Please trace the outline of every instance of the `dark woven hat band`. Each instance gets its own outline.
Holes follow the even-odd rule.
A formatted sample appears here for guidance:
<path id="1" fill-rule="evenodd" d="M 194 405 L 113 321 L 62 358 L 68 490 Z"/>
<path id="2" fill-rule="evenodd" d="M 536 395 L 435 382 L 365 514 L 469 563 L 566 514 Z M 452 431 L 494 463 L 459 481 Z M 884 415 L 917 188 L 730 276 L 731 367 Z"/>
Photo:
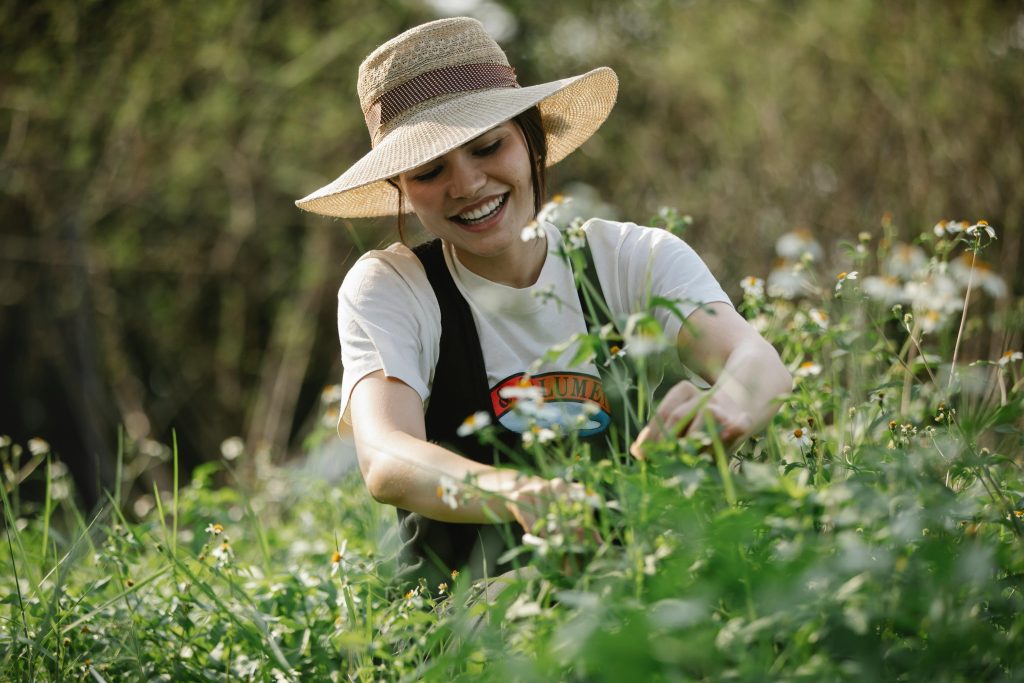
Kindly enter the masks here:
<path id="1" fill-rule="evenodd" d="M 372 144 L 376 145 L 380 138 L 379 129 L 412 107 L 440 95 L 494 88 L 519 88 L 514 69 L 504 64 L 482 63 L 454 65 L 424 72 L 404 83 L 383 93 L 365 112 L 365 119 L 371 138 Z"/>

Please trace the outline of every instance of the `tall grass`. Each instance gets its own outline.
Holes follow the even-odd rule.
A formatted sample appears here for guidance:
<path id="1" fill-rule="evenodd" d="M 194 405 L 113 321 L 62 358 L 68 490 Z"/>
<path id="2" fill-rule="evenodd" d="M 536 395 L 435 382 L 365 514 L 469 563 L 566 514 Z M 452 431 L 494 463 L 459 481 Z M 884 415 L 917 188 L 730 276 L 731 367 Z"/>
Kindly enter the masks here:
<path id="1" fill-rule="evenodd" d="M 31 459 L 48 464 L 26 473 L 20 445 L 2 441 L 4 526 L 1 677 L 13 680 L 609 680 L 1013 680 L 1021 675 L 1024 485 L 1021 474 L 1022 357 L 1010 348 L 992 358 L 965 358 L 962 340 L 987 326 L 988 294 L 1004 294 L 979 264 L 992 239 L 983 225 L 941 224 L 910 245 L 896 244 L 890 222 L 848 244 L 846 275 L 825 272 L 806 241 L 783 272 L 746 280 L 740 310 L 778 347 L 798 382 L 768 429 L 731 454 L 710 434 L 653 449 L 643 462 L 617 451 L 610 460 L 596 460 L 568 436 L 536 439 L 526 449 L 540 454 L 544 474 L 578 480 L 595 493 L 546 510 L 548 527 L 512 553 L 537 570 L 491 592 L 456 574 L 442 586 L 400 586 L 391 580 L 396 542 L 391 511 L 369 500 L 357 473 L 333 484 L 297 469 L 263 466 L 260 487 L 215 487 L 212 476 L 228 463 L 200 467 L 188 485 L 129 502 L 114 497 L 88 518 L 74 506 L 62 468 L 39 442 Z M 45 484 L 42 504 L 23 499 L 18 489 L 35 480 Z M 647 362 L 626 337 L 619 364 Z M 666 211 L 666 228 L 682 230 L 686 222 Z M 596 330 L 582 341 L 602 345 L 610 334 Z M 473 482 L 453 482 L 459 497 Z"/>

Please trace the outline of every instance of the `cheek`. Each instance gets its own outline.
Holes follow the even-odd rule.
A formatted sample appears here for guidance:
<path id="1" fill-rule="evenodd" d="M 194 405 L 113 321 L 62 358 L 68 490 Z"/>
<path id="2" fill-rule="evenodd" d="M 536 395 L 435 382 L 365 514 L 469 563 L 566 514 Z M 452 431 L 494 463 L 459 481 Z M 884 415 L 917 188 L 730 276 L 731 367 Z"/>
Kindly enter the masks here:
<path id="1" fill-rule="evenodd" d="M 430 190 L 430 188 L 420 185 L 416 185 L 408 183 L 403 183 L 403 190 L 405 205 L 418 214 L 430 210 L 436 204 L 438 193 Z"/>

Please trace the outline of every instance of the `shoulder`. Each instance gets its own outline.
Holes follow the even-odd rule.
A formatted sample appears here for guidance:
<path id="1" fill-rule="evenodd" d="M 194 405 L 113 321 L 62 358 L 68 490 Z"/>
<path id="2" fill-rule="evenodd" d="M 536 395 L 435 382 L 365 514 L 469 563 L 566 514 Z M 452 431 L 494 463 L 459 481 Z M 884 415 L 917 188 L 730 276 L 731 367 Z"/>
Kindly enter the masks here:
<path id="1" fill-rule="evenodd" d="M 403 244 L 395 243 L 383 249 L 369 251 L 362 255 L 349 270 L 342 283 L 340 293 L 355 297 L 378 290 L 394 290 L 429 291 L 430 287 L 421 262 L 411 249 Z"/>
<path id="2" fill-rule="evenodd" d="M 599 275 L 608 295 L 615 297 L 625 312 L 632 312 L 645 305 L 644 300 L 652 293 L 662 297 L 701 303 L 729 300 L 699 255 L 682 239 L 665 229 L 641 226 L 634 223 L 595 219 L 583 224 Z"/>
<path id="3" fill-rule="evenodd" d="M 369 251 L 359 258 L 346 275 L 338 292 L 340 316 L 370 319 L 392 316 L 407 316 L 423 322 L 431 320 L 430 328 L 437 327 L 440 314 L 437 301 L 422 264 L 412 250 L 402 244 L 395 243 L 385 249 Z"/>
<path id="4" fill-rule="evenodd" d="M 592 218 L 583 224 L 582 228 L 587 234 L 589 240 L 600 246 L 619 246 L 626 242 L 646 243 L 653 244 L 668 242 L 684 242 L 680 238 L 665 229 L 640 225 L 632 222 L 618 221 L 599 218 Z"/>
<path id="5" fill-rule="evenodd" d="M 592 218 L 582 226 L 597 261 L 610 260 L 609 264 L 616 263 L 621 267 L 623 263 L 635 260 L 646 262 L 650 259 L 664 260 L 682 258 L 688 260 L 698 257 L 692 248 L 683 240 L 674 234 L 664 229 L 639 225 L 635 223 Z"/>

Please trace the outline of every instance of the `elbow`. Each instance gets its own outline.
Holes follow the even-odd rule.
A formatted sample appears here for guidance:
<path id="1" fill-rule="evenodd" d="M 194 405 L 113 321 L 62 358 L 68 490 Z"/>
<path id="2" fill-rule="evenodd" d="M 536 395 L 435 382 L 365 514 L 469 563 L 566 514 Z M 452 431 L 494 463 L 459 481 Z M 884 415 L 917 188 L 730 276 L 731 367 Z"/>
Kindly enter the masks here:
<path id="1" fill-rule="evenodd" d="M 364 483 L 369 493 L 374 500 L 380 503 L 391 505 L 395 505 L 395 494 L 391 483 L 388 476 L 383 472 L 381 467 L 372 467 L 374 466 L 363 467 L 361 462 L 361 467 Z"/>
<path id="2" fill-rule="evenodd" d="M 757 353 L 756 367 L 759 367 L 766 398 L 773 402 L 777 411 L 783 399 L 791 394 L 795 385 L 795 378 L 782 361 L 775 347 L 765 340 L 761 339 Z"/>
<path id="3" fill-rule="evenodd" d="M 402 493 L 402 487 L 398 485 L 399 478 L 383 459 L 370 457 L 360 453 L 358 457 L 360 468 L 367 491 L 374 500 L 380 503 L 397 507 L 401 507 L 404 500 Z"/>

